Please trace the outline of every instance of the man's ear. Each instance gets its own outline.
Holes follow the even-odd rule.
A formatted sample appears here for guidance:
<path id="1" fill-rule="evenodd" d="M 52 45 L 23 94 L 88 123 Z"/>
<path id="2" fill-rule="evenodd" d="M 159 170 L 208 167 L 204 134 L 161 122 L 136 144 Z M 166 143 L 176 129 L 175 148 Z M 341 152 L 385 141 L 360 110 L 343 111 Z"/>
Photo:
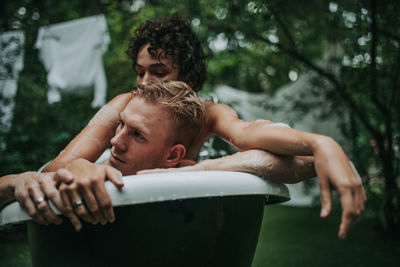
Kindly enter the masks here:
<path id="1" fill-rule="evenodd" d="M 164 159 L 164 164 L 166 168 L 170 168 L 175 167 L 181 162 L 186 154 L 186 149 L 184 145 L 180 144 L 175 144 L 168 149 L 165 160 Z"/>

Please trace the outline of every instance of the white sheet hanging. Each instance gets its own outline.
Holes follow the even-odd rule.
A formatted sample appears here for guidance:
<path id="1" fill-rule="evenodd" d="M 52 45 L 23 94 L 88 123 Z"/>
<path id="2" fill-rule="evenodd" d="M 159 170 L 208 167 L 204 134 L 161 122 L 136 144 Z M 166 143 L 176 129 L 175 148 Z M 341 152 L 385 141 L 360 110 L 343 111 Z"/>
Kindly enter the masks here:
<path id="1" fill-rule="evenodd" d="M 6 132 L 10 129 L 13 115 L 13 109 L 15 105 L 15 97 L 17 90 L 17 84 L 19 73 L 23 68 L 24 64 L 24 49 L 25 37 L 23 32 L 19 31 L 11 31 L 9 32 L 0 33 L 0 105 L 0 132 Z"/>
<path id="2" fill-rule="evenodd" d="M 39 57 L 48 72 L 47 80 L 49 85 L 48 98 L 49 103 L 53 103 L 61 100 L 61 93 L 66 93 L 81 94 L 87 92 L 94 85 L 94 99 L 92 103 L 92 107 L 98 107 L 105 104 L 106 88 L 107 87 L 102 58 L 103 53 L 107 50 L 110 39 L 105 18 L 103 14 L 67 22 L 41 27 L 39 30 L 35 48 L 39 49 Z"/>

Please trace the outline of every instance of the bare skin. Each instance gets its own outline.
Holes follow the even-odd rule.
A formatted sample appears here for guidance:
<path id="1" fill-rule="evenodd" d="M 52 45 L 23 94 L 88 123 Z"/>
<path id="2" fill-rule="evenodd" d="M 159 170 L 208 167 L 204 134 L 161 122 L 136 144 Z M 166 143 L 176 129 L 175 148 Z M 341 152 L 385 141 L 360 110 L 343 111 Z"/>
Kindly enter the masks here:
<path id="1" fill-rule="evenodd" d="M 137 172 L 137 174 L 162 173 L 165 172 L 204 171 L 210 170 L 217 171 L 235 171 L 251 173 L 274 182 L 290 184 L 299 182 L 303 180 L 303 177 L 315 177 L 314 161 L 313 157 L 307 156 L 302 156 L 294 157 L 277 155 L 254 149 L 241 152 L 220 158 L 214 159 L 208 159 L 198 163 L 193 161 L 187 161 L 185 166 L 180 165 L 180 168 L 147 169 Z M 245 164 L 239 165 L 234 161 L 240 160 Z M 250 157 L 252 160 L 249 162 Z"/>
<path id="2" fill-rule="evenodd" d="M 75 213 L 69 213 L 65 210 L 58 190 L 56 187 L 60 182 L 69 183 L 73 180 L 73 176 L 69 173 L 66 173 L 62 170 L 60 170 L 61 175 L 58 180 L 54 179 L 55 173 L 49 173 L 27 172 L 19 174 L 12 174 L 0 178 L 0 210 L 8 204 L 14 201 L 18 201 L 22 208 L 37 222 L 45 225 L 53 223 L 54 224 L 58 224 L 62 223 L 62 218 L 56 215 L 49 205 L 47 200 L 50 200 L 64 215 L 68 217 L 73 225 L 78 224 L 79 220 Z M 42 199 L 43 201 L 37 202 L 38 199 Z"/>
<path id="3" fill-rule="evenodd" d="M 94 164 L 85 159 L 77 159 L 68 164 L 63 168 L 58 170 L 55 175 L 57 180 L 63 180 L 66 173 L 72 174 L 75 178 L 69 183 L 62 183 L 59 189 L 62 201 L 68 213 L 75 211 L 77 215 L 85 221 L 95 224 L 99 222 L 104 225 L 108 222 L 112 223 L 115 219 L 114 213 L 110 197 L 107 192 L 104 183 L 106 179 L 110 180 L 118 187 L 122 187 L 123 183 L 120 176 L 134 174 L 141 170 L 149 168 L 168 168 L 177 166 L 184 158 L 186 150 L 184 145 L 175 142 L 173 127 L 175 125 L 170 116 L 161 105 L 151 103 L 140 97 L 133 97 L 121 113 L 119 125 L 116 130 L 115 136 L 110 141 L 112 146 L 110 161 L 105 165 Z M 81 230 L 82 224 L 73 224 L 77 230 Z M 86 205 L 73 205 L 78 201 L 82 200 Z"/>
<path id="4" fill-rule="evenodd" d="M 192 146 L 186 153 L 186 159 L 195 160 L 202 144 L 214 135 L 218 135 L 242 151 L 253 149 L 259 149 L 286 156 L 313 156 L 315 169 L 319 180 L 321 191 L 321 218 L 327 217 L 331 211 L 332 205 L 331 191 L 336 188 L 339 193 L 343 210 L 339 233 L 339 238 L 344 238 L 353 225 L 359 218 L 364 208 L 366 197 L 363 187 L 343 150 L 335 141 L 328 137 L 299 131 L 284 127 L 270 127 L 272 121 L 261 121 L 247 122 L 241 121 L 233 110 L 226 105 L 206 102 L 206 126 Z M 116 97 L 107 104 L 105 109 L 100 110 L 95 116 L 108 117 L 100 123 L 92 123 L 87 126 L 44 171 L 54 171 L 65 166 L 76 158 L 82 158 L 92 161 L 98 158 L 110 142 L 113 132 L 117 126 L 119 120 L 114 116 L 124 109 L 130 98 L 129 94 L 123 94 Z M 136 67 L 138 84 L 144 84 L 178 79 L 179 69 L 173 66 L 171 58 L 161 58 L 160 61 L 151 57 L 145 46 L 139 51 Z M 228 161 L 235 162 L 235 156 L 231 156 Z M 236 165 L 243 165 L 239 158 Z M 311 177 L 300 177 L 301 180 Z"/>
<path id="5" fill-rule="evenodd" d="M 113 182 L 115 186 L 120 188 L 124 185 L 121 178 L 121 174 L 117 170 L 110 166 L 94 164 L 84 159 L 77 159 L 68 164 L 65 169 L 60 169 L 56 172 L 55 177 L 56 180 L 62 180 L 67 173 L 72 174 L 79 174 L 79 176 L 76 175 L 71 183 L 62 183 L 59 189 L 60 195 L 64 208 L 64 213 L 69 214 L 76 214 L 84 220 L 93 224 L 101 223 L 103 226 L 108 222 L 112 223 L 115 219 L 114 213 L 110 197 L 107 193 L 104 184 L 105 179 Z M 82 227 L 80 220 L 72 222 L 75 230 L 80 231 Z M 74 203 L 79 200 L 84 201 L 85 205 L 74 206 Z"/>

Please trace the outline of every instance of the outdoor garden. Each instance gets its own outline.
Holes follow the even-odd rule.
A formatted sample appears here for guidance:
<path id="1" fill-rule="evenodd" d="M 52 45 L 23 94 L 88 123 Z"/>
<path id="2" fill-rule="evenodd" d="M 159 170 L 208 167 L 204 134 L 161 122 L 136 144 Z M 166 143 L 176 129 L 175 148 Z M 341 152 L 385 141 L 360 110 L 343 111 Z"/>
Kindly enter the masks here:
<path id="1" fill-rule="evenodd" d="M 320 112 L 312 118 L 319 122 L 335 121 L 337 130 L 346 138 L 341 144 L 360 174 L 368 199 L 364 213 L 344 241 L 337 238 L 341 216 L 340 202 L 336 198 L 332 214 L 324 220 L 319 217 L 319 200 L 314 201 L 313 207 L 266 206 L 260 236 L 252 266 L 397 266 L 400 247 L 400 3 L 396 0 L 381 1 L 373 0 L 299 0 L 295 1 L 271 0 L 198 0 L 65 0 L 51 1 L 21 0 L 0 2 L 0 32 L 23 31 L 24 38 L 12 55 L 24 59 L 17 80 L 16 96 L 9 97 L 1 90 L 0 117 L 11 116 L 7 121 L 0 121 L 0 176 L 38 169 L 56 156 L 88 123 L 99 107 L 92 107 L 93 89 L 77 94 L 63 94 L 61 100 L 50 104 L 48 98 L 47 72 L 36 47 L 39 29 L 54 24 L 104 14 L 110 40 L 103 56 L 103 61 L 107 86 L 106 97 L 107 101 L 119 94 L 130 91 L 136 83 L 134 70 L 126 54 L 129 39 L 136 28 L 146 20 L 177 13 L 187 18 L 198 35 L 207 54 L 208 79 L 199 94 L 203 96 L 215 95 L 217 86 L 225 85 L 250 94 L 262 95 L 273 100 L 281 89 L 309 77 L 306 90 L 286 100 L 294 115 L 287 123 L 294 128 L 297 121 L 319 108 Z M 0 266 L 31 266 L 26 230 L 24 225 L 0 227 Z M 232 149 L 218 139 L 211 149 L 211 157 L 233 153 Z M 14 67 L 3 62 L 0 84 Z M 281 111 L 279 106 L 262 105 L 269 115 Z M 311 182 L 304 185 L 304 190 L 315 185 Z M 13 105 L 12 113 L 4 107 Z M 275 120 L 273 115 L 261 119 Z M 4 52 L 7 44 L 2 42 Z"/>

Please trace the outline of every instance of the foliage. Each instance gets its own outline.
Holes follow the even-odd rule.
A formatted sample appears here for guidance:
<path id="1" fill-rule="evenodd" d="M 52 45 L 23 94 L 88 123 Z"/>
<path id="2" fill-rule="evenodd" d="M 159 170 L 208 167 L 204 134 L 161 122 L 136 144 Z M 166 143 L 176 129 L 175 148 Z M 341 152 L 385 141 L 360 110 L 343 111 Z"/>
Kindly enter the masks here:
<path id="1" fill-rule="evenodd" d="M 266 1 L 254 0 L 202 0 L 198 1 L 184 0 L 138 0 L 130 1 L 92 0 L 82 1 L 76 0 L 44 1 L 20 0 L 1 2 L 0 30 L 4 31 L 19 27 L 25 31 L 26 38 L 25 69 L 20 75 L 13 127 L 6 136 L 0 136 L 0 142 L 7 145 L 1 149 L 0 166 L 1 174 L 37 168 L 49 159 L 53 158 L 86 123 L 95 111 L 88 107 L 91 96 L 77 97 L 65 97 L 61 103 L 49 106 L 46 100 L 46 74 L 38 60 L 37 52 L 32 48 L 39 26 L 92 15 L 100 12 L 106 15 L 112 43 L 104 58 L 109 87 L 108 100 L 119 93 L 128 91 L 135 82 L 131 66 L 124 54 L 129 36 L 133 29 L 145 20 L 177 12 L 188 17 L 202 41 L 208 55 L 209 78 L 203 90 L 209 93 L 216 84 L 224 83 L 248 91 L 272 94 L 282 85 L 291 81 L 288 76 L 290 72 L 299 75 L 309 70 L 317 74 L 315 93 L 323 96 L 321 105 L 326 105 L 329 113 L 341 114 L 343 118 L 343 129 L 354 145 L 352 158 L 363 177 L 368 190 L 371 206 L 379 216 L 383 227 L 389 230 L 400 229 L 399 163 L 400 123 L 399 113 L 400 99 L 399 81 L 400 57 L 400 3 L 395 0 L 380 1 L 372 0 L 333 1 L 329 0 L 301 0 L 293 1 L 271 0 Z M 338 62 L 341 66 L 340 73 L 317 63 L 335 44 L 344 51 Z M 306 112 L 313 107 L 299 103 L 299 108 Z"/>

